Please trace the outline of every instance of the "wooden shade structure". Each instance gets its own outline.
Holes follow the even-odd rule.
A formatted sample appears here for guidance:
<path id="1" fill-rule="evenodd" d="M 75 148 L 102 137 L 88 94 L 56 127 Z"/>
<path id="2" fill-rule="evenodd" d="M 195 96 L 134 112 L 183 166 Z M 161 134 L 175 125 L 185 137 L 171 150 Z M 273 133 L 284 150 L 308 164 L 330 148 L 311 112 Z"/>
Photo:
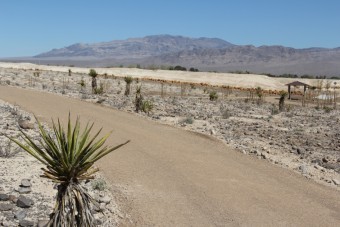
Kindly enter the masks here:
<path id="1" fill-rule="evenodd" d="M 291 99 L 291 86 L 298 87 L 299 87 L 303 86 L 304 88 L 304 95 L 305 95 L 307 88 L 311 87 L 307 84 L 303 83 L 299 81 L 295 81 L 287 84 L 285 85 L 288 86 L 288 99 Z"/>

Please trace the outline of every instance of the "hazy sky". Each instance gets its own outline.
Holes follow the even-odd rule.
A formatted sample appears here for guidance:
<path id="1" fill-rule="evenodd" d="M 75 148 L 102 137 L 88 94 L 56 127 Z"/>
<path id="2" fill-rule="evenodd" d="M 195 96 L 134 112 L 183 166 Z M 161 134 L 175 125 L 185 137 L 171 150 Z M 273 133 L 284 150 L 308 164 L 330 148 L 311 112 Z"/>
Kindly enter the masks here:
<path id="1" fill-rule="evenodd" d="M 194 37 L 218 37 L 235 44 L 272 45 L 283 45 L 297 48 L 314 47 L 340 47 L 340 0 L 116 0 L 0 0 L 0 57 L 30 56 L 56 48 L 64 47 L 78 42 L 87 43 L 106 41 L 159 34 L 167 34 Z"/>

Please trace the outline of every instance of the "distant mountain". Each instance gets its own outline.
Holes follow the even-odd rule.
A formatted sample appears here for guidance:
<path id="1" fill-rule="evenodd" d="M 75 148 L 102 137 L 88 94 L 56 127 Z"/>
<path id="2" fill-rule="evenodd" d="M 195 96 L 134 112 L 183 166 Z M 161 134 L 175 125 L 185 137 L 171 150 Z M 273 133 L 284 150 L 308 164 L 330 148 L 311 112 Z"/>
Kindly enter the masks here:
<path id="1" fill-rule="evenodd" d="M 83 44 L 79 43 L 60 49 L 54 49 L 48 52 L 40 54 L 34 57 L 42 58 L 51 57 L 84 57 L 107 58 L 123 59 L 128 58 L 141 58 L 182 51 L 187 51 L 205 49 L 217 49 L 230 47 L 234 45 L 218 38 L 189 38 L 180 36 L 160 35 L 156 35 L 154 36 L 149 36 L 142 38 L 136 38 L 90 44 Z"/>
<path id="2" fill-rule="evenodd" d="M 336 76 L 340 76 L 340 48 L 329 49 L 325 48 L 319 48 L 297 49 L 281 46 L 263 46 L 257 47 L 250 45 L 235 45 L 221 39 L 213 38 L 191 38 L 179 36 L 163 35 L 155 35 L 142 38 L 135 38 L 90 44 L 76 44 L 59 49 L 54 49 L 48 52 L 40 54 L 31 58 L 20 59 L 24 61 L 45 64 L 57 64 L 94 67 L 100 67 L 136 64 L 141 64 L 142 66 L 155 65 L 179 65 L 187 67 L 194 67 L 201 70 L 227 72 L 239 70 L 260 73 L 282 74 L 287 73 L 300 75 L 304 74 Z M 18 58 L 14 61 L 21 61 Z"/>
<path id="3" fill-rule="evenodd" d="M 237 70 L 254 72 L 259 73 L 264 73 L 281 74 L 288 73 L 302 75 L 302 74 L 323 75 L 340 75 L 340 48 L 329 49 L 325 48 L 319 48 L 297 49 L 280 46 L 263 46 L 257 47 L 249 45 L 245 46 L 235 46 L 237 45 L 226 48 L 216 49 L 202 49 L 198 50 L 182 51 L 175 53 L 165 54 L 145 60 L 153 64 L 162 64 L 166 63 L 170 65 L 181 65 L 197 67 L 201 69 L 215 71 L 233 71 Z"/>

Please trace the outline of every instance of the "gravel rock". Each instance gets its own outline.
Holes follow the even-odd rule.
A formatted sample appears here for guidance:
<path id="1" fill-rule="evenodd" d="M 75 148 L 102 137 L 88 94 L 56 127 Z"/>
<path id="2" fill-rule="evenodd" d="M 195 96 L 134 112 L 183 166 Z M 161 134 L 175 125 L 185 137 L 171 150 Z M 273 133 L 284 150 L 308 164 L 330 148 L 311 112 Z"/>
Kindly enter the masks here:
<path id="1" fill-rule="evenodd" d="M 8 201 L 9 199 L 9 195 L 5 194 L 0 194 L 0 201 Z"/>
<path id="2" fill-rule="evenodd" d="M 297 149 L 296 148 L 297 154 L 301 155 L 305 153 L 304 149 L 302 148 L 298 148 Z"/>
<path id="3" fill-rule="evenodd" d="M 100 197 L 98 200 L 99 203 L 102 203 L 109 204 L 111 200 L 112 199 L 108 196 L 103 196 L 105 197 Z"/>
<path id="4" fill-rule="evenodd" d="M 34 124 L 27 120 L 23 120 L 22 119 L 18 120 L 18 122 L 19 126 L 23 129 L 34 129 Z"/>
<path id="5" fill-rule="evenodd" d="M 14 226 L 11 222 L 7 220 L 3 220 L 1 224 L 3 224 L 1 225 L 7 227 Z"/>
<path id="6" fill-rule="evenodd" d="M 13 195 L 9 195 L 9 201 L 14 202 L 12 203 L 16 203 L 18 198 L 17 197 Z"/>
<path id="7" fill-rule="evenodd" d="M 32 191 L 30 187 L 20 187 L 16 190 L 21 194 L 27 194 L 31 192 Z"/>
<path id="8" fill-rule="evenodd" d="M 23 220 L 26 216 L 27 212 L 24 210 L 20 210 L 14 213 L 14 218 L 18 219 L 19 220 Z"/>
<path id="9" fill-rule="evenodd" d="M 34 222 L 32 221 L 26 220 L 22 220 L 19 222 L 19 226 L 24 227 L 33 227 L 34 226 Z"/>
<path id="10" fill-rule="evenodd" d="M 302 174 L 307 174 L 308 172 L 307 166 L 305 165 L 301 165 L 300 167 L 299 165 L 299 170 L 300 170 Z"/>
<path id="11" fill-rule="evenodd" d="M 47 227 L 47 225 L 49 221 L 50 220 L 38 220 L 37 227 Z"/>
<path id="12" fill-rule="evenodd" d="M 23 208 L 27 208 L 31 207 L 34 203 L 33 200 L 30 199 L 24 196 L 19 196 L 18 200 L 17 201 L 17 206 Z"/>
<path id="13" fill-rule="evenodd" d="M 12 204 L 6 204 L 0 203 L 0 211 L 9 211 L 13 209 L 14 207 L 14 205 Z"/>
<path id="14" fill-rule="evenodd" d="M 20 186 L 23 187 L 30 187 L 33 185 L 31 184 L 29 179 L 22 179 L 21 182 Z"/>

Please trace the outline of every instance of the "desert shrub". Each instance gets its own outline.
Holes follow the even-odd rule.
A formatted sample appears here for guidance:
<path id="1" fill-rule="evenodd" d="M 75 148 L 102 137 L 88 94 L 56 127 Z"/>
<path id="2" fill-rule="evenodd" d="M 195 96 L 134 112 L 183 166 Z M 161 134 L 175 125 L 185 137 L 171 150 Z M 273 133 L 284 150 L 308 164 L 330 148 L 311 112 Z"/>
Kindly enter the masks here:
<path id="1" fill-rule="evenodd" d="M 5 146 L 0 146 L 0 157 L 3 158 L 10 158 L 16 155 L 19 151 L 19 149 L 15 149 L 15 150 L 12 149 L 12 145 L 11 141 L 8 141 Z"/>
<path id="2" fill-rule="evenodd" d="M 209 94 L 209 99 L 210 101 L 214 101 L 218 99 L 218 95 L 216 91 L 211 91 Z"/>
<path id="3" fill-rule="evenodd" d="M 80 87 L 82 91 L 86 86 L 86 84 L 84 78 L 82 77 L 80 81 L 77 83 L 81 86 Z"/>
<path id="4" fill-rule="evenodd" d="M 89 98 L 88 94 L 84 93 L 83 94 L 82 92 L 81 97 L 82 100 L 87 99 Z"/>
<path id="5" fill-rule="evenodd" d="M 94 94 L 99 94 L 100 95 L 104 93 L 104 84 L 102 83 L 100 83 L 100 87 L 95 89 L 94 92 Z"/>
<path id="6" fill-rule="evenodd" d="M 153 107 L 153 103 L 149 100 L 145 100 L 144 102 L 143 100 L 142 107 L 142 111 L 148 114 L 152 111 Z"/>
<path id="7" fill-rule="evenodd" d="M 286 105 L 286 111 L 289 112 L 293 109 L 293 106 L 291 105 Z"/>
<path id="8" fill-rule="evenodd" d="M 286 91 L 281 91 L 280 93 L 279 106 L 279 110 L 280 112 L 284 111 L 285 105 L 285 99 L 288 94 Z"/>
<path id="9" fill-rule="evenodd" d="M 19 117 L 19 109 L 15 106 L 11 107 L 13 106 L 7 106 L 8 109 L 11 114 L 16 117 Z"/>
<path id="10" fill-rule="evenodd" d="M 325 113 L 330 113 L 333 109 L 330 107 L 326 106 L 323 108 Z"/>
<path id="11" fill-rule="evenodd" d="M 258 100 L 262 100 L 263 96 L 263 89 L 261 87 L 257 87 L 255 91 L 256 95 L 258 96 Z"/>
<path id="12" fill-rule="evenodd" d="M 276 109 L 278 108 L 274 105 L 272 105 L 271 108 L 271 115 L 275 115 L 279 113 L 279 109 Z"/>
<path id="13" fill-rule="evenodd" d="M 106 187 L 106 183 L 105 181 L 101 179 L 96 179 L 98 180 L 94 180 L 91 185 L 92 185 L 92 188 L 93 190 L 104 191 Z"/>
<path id="14" fill-rule="evenodd" d="M 135 103 L 135 108 L 136 112 L 140 112 L 138 111 L 142 110 L 143 104 L 143 97 L 141 93 L 141 86 L 138 86 L 136 90 Z"/>
<path id="15" fill-rule="evenodd" d="M 187 71 L 187 69 L 186 68 L 179 65 L 178 65 L 174 67 L 173 70 L 182 71 Z"/>
<path id="16" fill-rule="evenodd" d="M 181 120 L 180 123 L 193 124 L 194 123 L 194 119 L 190 116 L 188 117 L 187 117 Z"/>
<path id="17" fill-rule="evenodd" d="M 231 117 L 232 116 L 231 112 L 227 109 L 223 110 L 222 114 L 222 118 L 225 119 L 227 119 Z"/>
<path id="18" fill-rule="evenodd" d="M 94 178 L 94 174 L 98 171 L 98 168 L 93 167 L 94 163 L 111 152 L 121 147 L 129 142 L 129 141 L 114 147 L 103 146 L 109 134 L 106 135 L 102 138 L 97 140 L 100 130 L 92 137 L 90 133 L 94 125 L 89 123 L 81 133 L 79 117 L 77 119 L 74 128 L 71 123 L 71 117 L 69 117 L 66 131 L 58 119 L 58 124 L 53 123 L 53 130 L 51 134 L 45 130 L 37 118 L 36 120 L 39 126 L 41 140 L 37 145 L 31 137 L 21 130 L 21 138 L 25 141 L 23 143 L 16 139 L 9 138 L 20 147 L 41 162 L 47 168 L 42 168 L 43 172 L 42 177 L 49 179 L 58 184 L 56 199 L 56 203 L 47 226 L 95 226 L 95 219 L 92 212 L 91 205 L 96 205 L 95 201 L 81 184 L 82 181 L 88 181 Z"/>
<path id="19" fill-rule="evenodd" d="M 199 70 L 195 68 L 192 67 L 188 70 L 191 72 L 199 72 Z"/>
<path id="20" fill-rule="evenodd" d="M 124 81 L 126 82 L 126 87 L 124 95 L 127 96 L 129 96 L 131 88 L 131 84 L 133 80 L 134 79 L 130 76 L 126 76 L 128 77 L 124 77 Z"/>
<path id="21" fill-rule="evenodd" d="M 90 76 L 92 77 L 92 81 L 91 85 L 92 87 L 92 91 L 94 94 L 97 88 L 97 78 L 98 74 L 94 69 L 90 69 L 89 73 L 89 77 Z"/>

